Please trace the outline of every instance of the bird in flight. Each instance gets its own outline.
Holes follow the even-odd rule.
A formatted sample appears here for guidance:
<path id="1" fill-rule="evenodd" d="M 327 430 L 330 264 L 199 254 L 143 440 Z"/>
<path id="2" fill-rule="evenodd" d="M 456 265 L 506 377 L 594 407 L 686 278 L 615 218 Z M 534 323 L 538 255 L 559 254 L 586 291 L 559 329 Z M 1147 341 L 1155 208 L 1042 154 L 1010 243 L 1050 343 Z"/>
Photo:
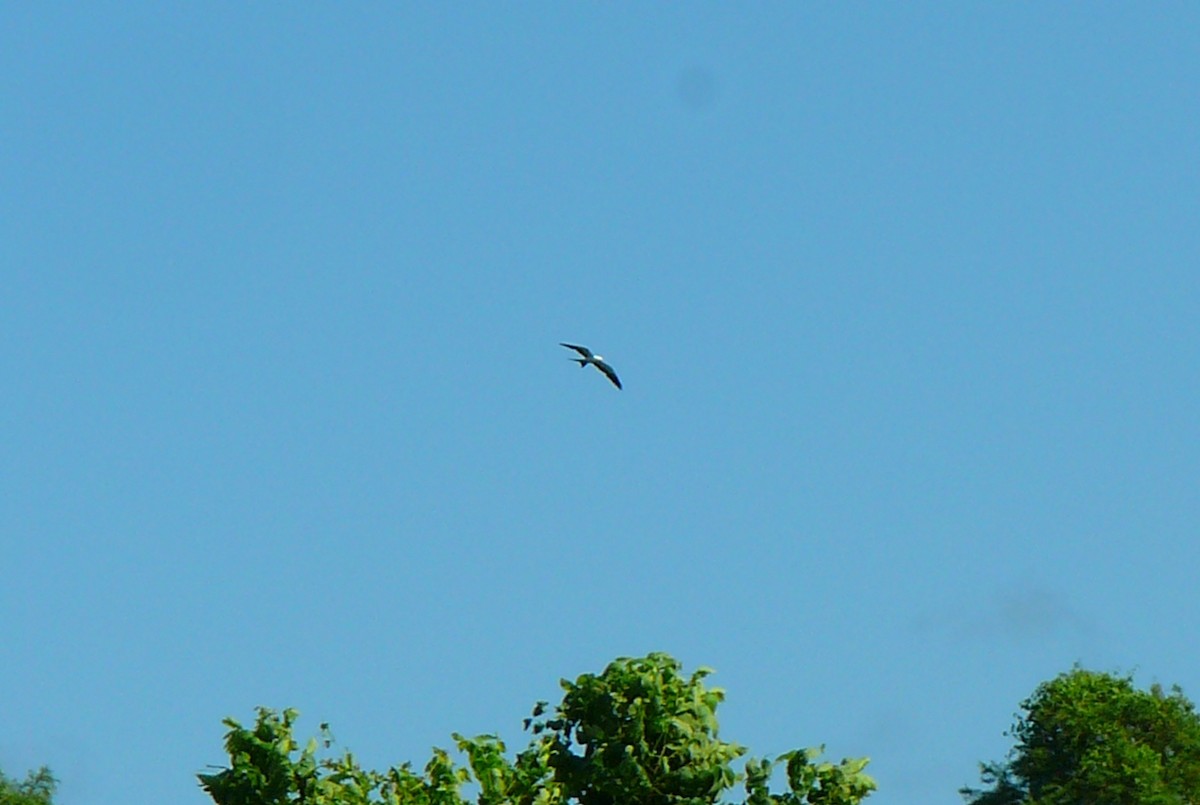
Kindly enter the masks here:
<path id="1" fill-rule="evenodd" d="M 590 364 L 600 371 L 620 390 L 622 385 L 616 373 L 610 365 L 604 361 L 602 356 L 593 354 L 588 347 L 560 342 L 560 345 L 575 351 L 583 357 L 570 359 L 578 362 L 582 368 Z"/>

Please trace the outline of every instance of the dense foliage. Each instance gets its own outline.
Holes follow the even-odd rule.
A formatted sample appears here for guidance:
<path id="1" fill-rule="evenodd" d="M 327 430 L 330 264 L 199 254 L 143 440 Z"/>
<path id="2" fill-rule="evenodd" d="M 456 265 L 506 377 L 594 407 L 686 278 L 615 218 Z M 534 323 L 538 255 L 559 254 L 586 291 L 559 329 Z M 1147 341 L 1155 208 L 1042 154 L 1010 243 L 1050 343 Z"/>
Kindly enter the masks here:
<path id="1" fill-rule="evenodd" d="M 39 770 L 29 772 L 23 781 L 12 779 L 0 772 L 0 805 L 51 805 L 57 782 L 48 769 L 43 767 Z"/>
<path id="2" fill-rule="evenodd" d="M 1200 720 L 1192 704 L 1177 687 L 1168 694 L 1155 684 L 1148 692 L 1135 689 L 1130 678 L 1076 669 L 1039 686 L 1033 695 L 1021 704 L 1024 714 L 1019 714 L 1011 733 L 1017 740 L 1007 762 L 982 765 L 982 778 L 987 790 L 964 788 L 961 792 L 970 805 L 1182 805 L 1200 802 Z"/>
<path id="3" fill-rule="evenodd" d="M 684 677 L 680 663 L 662 653 L 643 658 L 616 660 L 601 673 L 563 682 L 563 702 L 550 713 L 545 702 L 538 703 L 524 723 L 531 736 L 529 746 L 510 760 L 504 743 L 494 736 L 453 737 L 467 764 L 458 766 L 448 752 L 437 748 L 421 773 L 406 764 L 380 772 L 361 769 L 351 754 L 318 760 L 318 751 L 331 743 L 326 726 L 322 725 L 323 740 L 311 739 L 302 751 L 292 735 L 296 712 L 261 709 L 252 729 L 226 719 L 229 766 L 214 774 L 198 775 L 202 786 L 218 805 L 465 805 L 464 787 L 471 783 L 477 805 L 713 805 L 741 779 L 750 805 L 858 805 L 876 786 L 864 772 L 866 759 L 817 763 L 820 750 L 795 750 L 775 759 L 748 760 L 741 775 L 731 765 L 746 752 L 744 747 L 718 739 L 716 709 L 725 693 L 702 684 L 707 668 Z M 786 764 L 788 788 L 783 794 L 770 792 L 771 771 L 779 760 Z"/>

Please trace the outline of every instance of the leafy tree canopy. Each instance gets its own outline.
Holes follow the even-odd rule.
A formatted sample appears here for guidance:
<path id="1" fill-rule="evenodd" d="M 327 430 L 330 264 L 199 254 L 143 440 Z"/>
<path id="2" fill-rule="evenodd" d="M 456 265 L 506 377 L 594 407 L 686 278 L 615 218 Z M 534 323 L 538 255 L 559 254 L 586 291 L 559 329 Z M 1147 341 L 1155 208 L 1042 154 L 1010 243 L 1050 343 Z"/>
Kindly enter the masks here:
<path id="1" fill-rule="evenodd" d="M 988 789 L 960 789 L 970 805 L 1184 805 L 1200 802 L 1200 718 L 1177 686 L 1169 694 L 1156 684 L 1148 692 L 1135 689 L 1131 679 L 1077 668 L 1043 684 L 1023 703 L 1011 732 L 1017 741 L 1006 762 L 981 765 L 981 778 Z"/>
<path id="2" fill-rule="evenodd" d="M 198 775 L 202 788 L 220 805 L 466 805 L 463 788 L 470 783 L 477 805 L 713 805 L 740 780 L 744 786 L 747 805 L 858 805 L 876 786 L 864 772 L 867 759 L 819 762 L 820 749 L 796 750 L 774 759 L 748 759 L 740 775 L 731 766 L 747 750 L 718 738 L 716 712 L 724 691 L 702 684 L 710 670 L 702 668 L 685 677 L 680 663 L 663 653 L 645 657 L 613 661 L 600 675 L 585 674 L 573 682 L 563 680 L 564 700 L 552 710 L 539 701 L 523 724 L 530 735 L 529 746 L 510 760 L 504 743 L 495 736 L 453 737 L 467 764 L 460 766 L 448 752 L 438 748 L 420 773 L 407 763 L 381 772 L 362 769 L 350 753 L 318 760 L 319 751 L 332 743 L 326 724 L 302 751 L 293 736 L 294 710 L 279 712 L 261 708 L 251 729 L 229 718 L 226 745 L 231 765 L 215 773 Z M 788 787 L 783 793 L 770 792 L 771 773 L 777 763 L 785 764 Z"/>
<path id="3" fill-rule="evenodd" d="M 23 781 L 12 779 L 0 772 L 0 805 L 50 805 L 57 783 L 47 767 L 29 772 Z"/>

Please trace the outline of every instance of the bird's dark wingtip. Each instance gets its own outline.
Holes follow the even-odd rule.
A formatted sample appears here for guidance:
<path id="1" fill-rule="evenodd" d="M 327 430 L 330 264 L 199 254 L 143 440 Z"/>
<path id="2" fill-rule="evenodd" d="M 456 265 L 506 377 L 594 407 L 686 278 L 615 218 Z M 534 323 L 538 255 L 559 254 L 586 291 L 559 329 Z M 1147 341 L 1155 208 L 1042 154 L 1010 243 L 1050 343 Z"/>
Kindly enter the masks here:
<path id="1" fill-rule="evenodd" d="M 571 349 L 586 358 L 592 357 L 591 350 L 585 346 L 572 344 L 564 342 L 560 342 L 561 346 Z"/>

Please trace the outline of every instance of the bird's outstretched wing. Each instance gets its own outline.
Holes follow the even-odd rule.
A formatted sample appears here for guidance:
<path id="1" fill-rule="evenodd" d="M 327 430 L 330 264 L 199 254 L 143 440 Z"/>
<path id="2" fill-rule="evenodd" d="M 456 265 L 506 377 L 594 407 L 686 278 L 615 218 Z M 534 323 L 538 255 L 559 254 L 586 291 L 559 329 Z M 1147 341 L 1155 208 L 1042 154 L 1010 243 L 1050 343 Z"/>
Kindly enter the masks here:
<path id="1" fill-rule="evenodd" d="M 574 350 L 585 358 L 592 358 L 593 354 L 590 349 L 584 346 L 569 344 L 560 342 L 560 345 Z"/>
<path id="2" fill-rule="evenodd" d="M 598 361 L 593 364 L 619 389 L 622 389 L 622 385 L 615 371 L 606 362 Z"/>

